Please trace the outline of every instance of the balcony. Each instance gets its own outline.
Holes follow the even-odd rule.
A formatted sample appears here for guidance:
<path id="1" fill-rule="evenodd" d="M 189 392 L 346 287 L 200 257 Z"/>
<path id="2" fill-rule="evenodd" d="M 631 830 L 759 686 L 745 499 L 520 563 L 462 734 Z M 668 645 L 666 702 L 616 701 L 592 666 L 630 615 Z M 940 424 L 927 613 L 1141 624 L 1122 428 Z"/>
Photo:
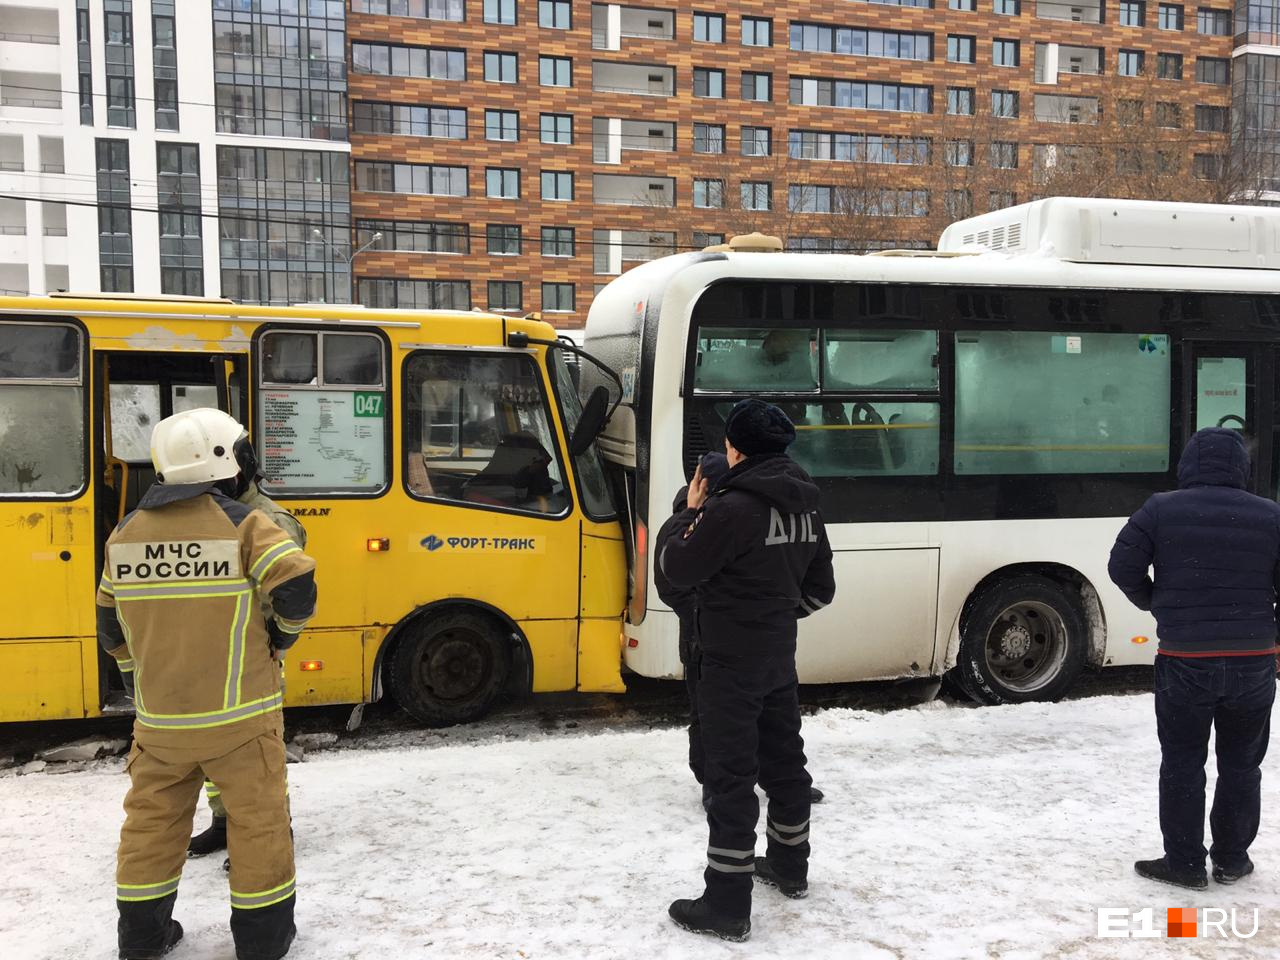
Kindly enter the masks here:
<path id="1" fill-rule="evenodd" d="M 65 173 L 65 160 L 62 137 L 55 137 L 41 136 L 38 141 L 40 169 L 42 173 L 60 174 Z"/>
<path id="2" fill-rule="evenodd" d="M 1063 45 L 1055 43 L 1037 43 L 1035 47 L 1035 82 L 1045 84 L 1057 84 L 1061 75 L 1102 75 L 1104 59 L 1102 48 Z"/>
<path id="3" fill-rule="evenodd" d="M 1100 112 L 1098 98 L 1060 95 L 1036 94 L 1034 100 L 1034 115 L 1036 120 L 1043 122 L 1094 125 L 1098 124 Z"/>
<path id="4" fill-rule="evenodd" d="M 0 295 L 20 296 L 29 294 L 28 267 L 25 262 L 4 262 L 0 259 Z M 3 247 L 0 243 L 0 258 L 4 257 Z"/>
<path id="5" fill-rule="evenodd" d="M 1103 9 L 1101 0 L 1077 0 L 1073 3 L 1068 0 L 1037 0 L 1035 14 L 1037 18 L 1083 23 L 1098 24 L 1103 23 L 1102 14 Z"/>
<path id="6" fill-rule="evenodd" d="M 675 253 L 675 232 L 608 229 L 594 229 L 593 234 L 593 272 L 598 275 L 618 275 L 622 273 L 625 265 L 646 261 Z"/>
<path id="7" fill-rule="evenodd" d="M 31 119 L 46 120 L 48 116 L 41 113 L 29 113 L 28 111 L 60 110 L 62 106 L 61 79 L 58 74 L 40 73 L 0 70 L 0 117 L 15 119 Z"/>
<path id="8" fill-rule="evenodd" d="M 592 61 L 592 92 L 617 93 L 643 96 L 672 97 L 675 91 L 675 68 L 659 65 L 627 64 L 604 61 Z"/>
<path id="9" fill-rule="evenodd" d="M 674 11 L 612 4 L 592 4 L 592 45 L 594 49 L 616 51 L 621 49 L 622 38 L 631 38 L 651 40 L 673 40 L 675 35 L 675 22 Z"/>
<path id="10" fill-rule="evenodd" d="M 0 171 L 24 171 L 23 137 L 14 135 L 0 135 Z"/>
<path id="11" fill-rule="evenodd" d="M 653 122 L 598 117 L 593 119 L 593 161 L 597 163 L 618 164 L 623 163 L 623 153 L 627 151 L 662 152 L 675 152 L 675 127 L 673 123 Z"/>
<path id="12" fill-rule="evenodd" d="M 675 178 L 656 176 L 638 176 L 598 174 L 593 176 L 593 201 L 598 204 L 669 208 L 675 205 Z"/>
<path id="13" fill-rule="evenodd" d="M 25 236 L 27 231 L 26 210 L 26 201 L 4 198 L 0 198 L 0 237 Z"/>

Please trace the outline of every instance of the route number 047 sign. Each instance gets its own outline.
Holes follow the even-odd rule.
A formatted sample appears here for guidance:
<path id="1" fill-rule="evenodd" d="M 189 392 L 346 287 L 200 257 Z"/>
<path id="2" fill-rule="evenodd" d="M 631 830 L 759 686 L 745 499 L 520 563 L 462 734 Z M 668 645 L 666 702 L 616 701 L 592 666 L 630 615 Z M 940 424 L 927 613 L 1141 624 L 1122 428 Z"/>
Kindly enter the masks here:
<path id="1" fill-rule="evenodd" d="M 379 488 L 385 481 L 384 433 L 385 393 L 323 390 L 278 390 L 262 392 L 262 466 L 269 487 L 291 490 L 331 490 Z"/>

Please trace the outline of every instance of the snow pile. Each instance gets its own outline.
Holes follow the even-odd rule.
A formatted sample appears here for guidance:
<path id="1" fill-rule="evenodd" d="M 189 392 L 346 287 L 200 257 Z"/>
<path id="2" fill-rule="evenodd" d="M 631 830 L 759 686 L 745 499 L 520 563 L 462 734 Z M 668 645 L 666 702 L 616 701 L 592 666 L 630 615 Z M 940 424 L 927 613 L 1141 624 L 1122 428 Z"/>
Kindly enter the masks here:
<path id="1" fill-rule="evenodd" d="M 956 958 L 1274 957 L 1280 949 L 1280 781 L 1273 762 L 1265 773 L 1263 831 L 1252 852 L 1259 872 L 1237 886 L 1193 893 L 1151 884 L 1132 874 L 1132 860 L 1161 852 L 1156 809 L 1158 755 L 1150 695 L 987 709 L 928 707 L 881 714 L 834 709 L 805 720 L 811 768 L 829 800 L 814 811 L 811 896 L 796 902 L 757 886 L 751 942 L 735 946 L 679 931 L 665 917 L 669 900 L 700 892 L 706 834 L 696 788 L 684 765 L 685 735 L 679 730 L 392 750 L 333 751 L 290 767 L 299 863 L 298 958 L 672 958 Z M 114 759 L 68 775 L 0 776 L 6 865 L 0 920 L 6 960 L 114 956 L 113 850 L 127 781 Z M 1169 906 L 1239 908 L 1243 917 L 1260 908 L 1260 932 L 1247 942 L 1097 939 L 1098 907 L 1154 908 L 1159 931 Z M 230 958 L 225 876 L 213 857 L 188 864 L 175 913 L 188 931 L 173 960 Z"/>

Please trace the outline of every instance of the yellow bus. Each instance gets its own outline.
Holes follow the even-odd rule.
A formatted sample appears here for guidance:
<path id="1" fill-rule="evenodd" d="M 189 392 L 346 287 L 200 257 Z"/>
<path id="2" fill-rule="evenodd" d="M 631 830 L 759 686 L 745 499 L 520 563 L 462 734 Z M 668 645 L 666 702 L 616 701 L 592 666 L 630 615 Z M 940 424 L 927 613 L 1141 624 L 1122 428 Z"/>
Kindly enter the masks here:
<path id="1" fill-rule="evenodd" d="M 149 456 L 149 434 L 156 420 L 188 408 L 214 405 L 248 426 L 263 464 L 261 488 L 301 520 L 318 567 L 319 613 L 287 659 L 287 705 L 360 704 L 380 698 L 385 685 L 417 721 L 442 725 L 478 718 L 505 692 L 569 691 L 621 692 L 621 626 L 627 575 L 622 535 L 594 446 L 607 398 L 598 389 L 584 411 L 553 329 L 542 321 L 454 311 L 371 310 L 347 306 L 250 307 L 224 300 L 59 295 L 0 298 L 0 721 L 93 717 L 117 708 L 120 680 L 96 644 L 93 596 L 106 537 L 155 479 Z"/>

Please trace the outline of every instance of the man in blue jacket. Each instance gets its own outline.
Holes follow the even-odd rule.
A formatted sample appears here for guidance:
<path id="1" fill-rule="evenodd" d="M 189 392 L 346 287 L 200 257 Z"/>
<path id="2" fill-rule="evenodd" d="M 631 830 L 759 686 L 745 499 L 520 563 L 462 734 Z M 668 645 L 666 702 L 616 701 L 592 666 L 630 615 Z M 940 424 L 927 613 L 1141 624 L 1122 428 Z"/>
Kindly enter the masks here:
<path id="1" fill-rule="evenodd" d="M 1247 851 L 1259 830 L 1261 765 L 1268 746 L 1270 714 L 1276 691 L 1277 594 L 1280 589 L 1280 504 L 1246 492 L 1252 465 L 1239 432 L 1212 427 L 1195 433 L 1178 463 L 1179 490 L 1153 495 L 1122 529 L 1110 554 L 1109 575 L 1139 609 L 1152 611 L 1157 621 L 1159 644 L 1155 665 L 1155 708 L 1162 753 L 1159 787 L 1159 807 L 1165 857 L 1134 863 L 1139 876 L 1196 890 L 1208 886 L 1203 839 L 1207 752 L 1210 729 L 1215 728 L 1218 777 L 1211 814 L 1213 877 L 1217 883 L 1232 884 L 1255 869 Z"/>
<path id="2" fill-rule="evenodd" d="M 785 454 L 796 429 L 781 408 L 752 398 L 736 404 L 724 423 L 729 472 L 713 492 L 697 470 L 676 525 L 679 531 L 665 539 L 656 564 L 672 587 L 697 590 L 697 636 L 701 653 L 697 694 L 704 756 L 704 778 L 712 796 L 708 808 L 709 840 L 704 895 L 694 900 L 676 900 L 668 910 L 674 922 L 686 929 L 740 942 L 749 938 L 753 876 L 791 898 L 806 897 L 811 779 L 805 768 L 795 664 L 797 619 L 829 605 L 835 592 L 831 550 L 819 510 L 819 490 L 805 471 Z M 758 781 L 768 795 L 766 857 L 754 856 L 759 806 L 755 790 Z"/>

